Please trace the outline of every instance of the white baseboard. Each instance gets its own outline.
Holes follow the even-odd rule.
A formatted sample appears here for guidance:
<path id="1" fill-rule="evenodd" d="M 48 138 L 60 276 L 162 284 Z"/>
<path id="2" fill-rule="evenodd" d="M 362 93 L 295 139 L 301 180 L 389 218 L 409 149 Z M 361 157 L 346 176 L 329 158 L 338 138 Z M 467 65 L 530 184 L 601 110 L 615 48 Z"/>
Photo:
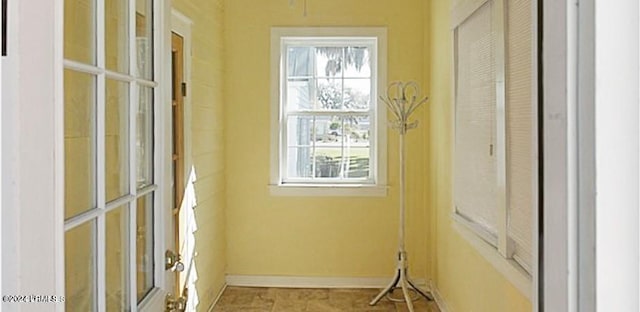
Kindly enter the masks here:
<path id="1" fill-rule="evenodd" d="M 216 304 L 217 304 L 228 285 L 226 283 L 221 290 L 220 290 L 215 299 L 207 311 L 210 312 L 212 312 Z"/>
<path id="2" fill-rule="evenodd" d="M 289 276 L 271 276 L 237 275 L 226 275 L 227 286 L 258 287 L 295 288 L 385 288 L 391 281 L 392 276 L 386 277 L 376 278 L 344 277 L 311 277 Z M 424 279 L 415 279 L 414 282 L 420 287 L 425 287 L 426 283 Z"/>
<path id="3" fill-rule="evenodd" d="M 441 312 L 449 312 L 451 311 L 444 300 L 444 299 L 438 289 L 432 282 L 429 283 L 429 288 L 432 295 L 440 311 Z"/>

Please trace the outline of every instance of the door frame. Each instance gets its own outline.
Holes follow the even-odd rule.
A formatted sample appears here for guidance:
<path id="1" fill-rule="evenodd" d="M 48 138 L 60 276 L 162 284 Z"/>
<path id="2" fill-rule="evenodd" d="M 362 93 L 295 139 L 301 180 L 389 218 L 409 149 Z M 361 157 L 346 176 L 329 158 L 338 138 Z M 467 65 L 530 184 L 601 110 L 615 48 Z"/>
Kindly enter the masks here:
<path id="1" fill-rule="evenodd" d="M 189 184 L 193 182 L 191 168 L 193 163 L 192 156 L 192 140 L 190 124 L 192 119 L 191 96 L 191 71 L 192 53 L 191 46 L 192 40 L 191 33 L 191 29 L 193 22 L 185 15 L 174 8 L 171 9 L 171 26 L 169 30 L 170 37 L 174 33 L 178 35 L 182 38 L 183 74 L 182 80 L 186 85 L 185 95 L 183 95 L 182 112 L 182 140 L 183 156 L 182 181 L 185 182 L 182 202 L 186 201 L 184 197 L 188 195 Z M 181 255 L 187 276 L 191 265 L 185 261 L 191 259 L 192 255 L 187 256 L 181 253 L 180 246 L 175 246 L 176 238 L 173 236 L 174 232 L 175 224 L 172 224 L 170 231 L 172 235 L 165 243 L 169 246 L 173 246 L 175 250 L 168 248 Z M 176 274 L 167 270 L 166 274 L 171 276 L 167 276 L 167 280 L 172 280 Z M 174 215 L 168 215 L 172 222 L 176 220 Z M 182 293 L 177 294 L 172 292 L 175 297 L 180 296 Z M 177 285 L 177 281 L 172 281 L 172 285 Z M 171 130 L 173 139 L 173 128 Z M 171 71 L 174 66 L 170 66 Z M 180 211 L 181 215 L 185 211 Z M 173 83 L 173 74 L 171 78 Z M 187 209 L 190 207 L 182 207 Z M 171 182 L 173 182 L 173 176 Z"/>
<path id="2" fill-rule="evenodd" d="M 638 300 L 638 250 L 640 249 L 638 204 L 638 146 L 640 139 L 638 128 L 637 94 L 638 78 L 637 68 L 638 46 L 640 30 L 637 23 L 640 12 L 637 0 L 621 0 L 613 4 L 592 0 L 580 1 L 579 5 L 570 0 L 542 0 L 543 48 L 542 54 L 543 74 L 542 118 L 543 128 L 543 212 L 541 223 L 543 229 L 540 309 L 546 311 L 598 311 L 604 306 L 615 311 L 635 311 L 640 304 Z M 619 48 L 621 43 L 628 44 L 629 49 Z M 635 21 L 634 27 L 629 27 L 628 21 Z M 627 114 L 620 114 L 622 108 Z"/>
<path id="3" fill-rule="evenodd" d="M 192 38 L 191 30 L 193 22 L 185 15 L 173 7 L 171 10 L 171 20 L 170 33 L 173 32 L 183 37 L 183 54 L 184 58 L 183 63 L 184 76 L 183 79 L 186 84 L 186 95 L 184 96 L 183 111 L 183 126 L 184 124 L 183 134 L 184 152 L 185 156 L 184 163 L 185 181 L 189 181 L 188 176 L 193 163 L 192 154 L 192 136 L 190 127 L 192 119 L 191 92 Z"/>

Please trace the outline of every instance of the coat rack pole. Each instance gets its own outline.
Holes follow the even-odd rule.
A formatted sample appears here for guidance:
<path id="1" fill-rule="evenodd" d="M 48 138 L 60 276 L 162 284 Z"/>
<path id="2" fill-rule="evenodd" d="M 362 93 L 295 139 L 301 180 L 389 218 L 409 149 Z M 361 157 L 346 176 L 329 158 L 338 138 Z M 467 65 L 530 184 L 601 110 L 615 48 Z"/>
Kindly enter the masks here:
<path id="1" fill-rule="evenodd" d="M 397 119 L 391 123 L 392 127 L 399 131 L 399 167 L 400 165 L 399 188 L 400 205 L 399 214 L 399 239 L 396 272 L 389 285 L 384 289 L 369 303 L 371 306 L 375 305 L 385 296 L 390 300 L 396 302 L 406 302 L 410 312 L 414 312 L 413 302 L 417 297 L 411 297 L 410 292 L 414 292 L 424 297 L 428 300 L 433 300 L 431 294 L 418 288 L 408 275 L 408 260 L 405 245 L 406 213 L 406 200 L 405 196 L 406 188 L 406 155 L 405 136 L 408 130 L 415 128 L 418 122 L 409 123 L 409 118 L 412 112 L 428 100 L 425 98 L 418 101 L 417 98 L 419 92 L 419 88 L 415 82 L 410 82 L 405 84 L 401 82 L 395 82 L 390 84 L 387 92 L 387 96 L 380 98 L 387 106 Z M 401 299 L 390 297 L 394 290 L 399 288 L 402 290 L 403 298 Z"/>

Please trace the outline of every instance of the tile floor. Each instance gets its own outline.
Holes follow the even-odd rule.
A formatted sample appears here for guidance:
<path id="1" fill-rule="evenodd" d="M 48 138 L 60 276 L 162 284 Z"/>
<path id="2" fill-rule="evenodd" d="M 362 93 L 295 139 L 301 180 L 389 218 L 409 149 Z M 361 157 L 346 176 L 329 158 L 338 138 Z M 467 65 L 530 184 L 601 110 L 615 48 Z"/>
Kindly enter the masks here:
<path id="1" fill-rule="evenodd" d="M 244 311 L 267 312 L 317 312 L 350 311 L 362 312 L 369 311 L 373 312 L 382 311 L 408 311 L 405 303 L 393 303 L 384 297 L 376 306 L 369 306 L 368 302 L 378 294 L 379 290 L 375 289 L 304 289 L 228 287 L 223 294 L 214 308 L 213 312 L 229 312 Z M 434 302 L 429 302 L 420 297 L 414 304 L 414 311 L 439 312 L 439 310 Z"/>

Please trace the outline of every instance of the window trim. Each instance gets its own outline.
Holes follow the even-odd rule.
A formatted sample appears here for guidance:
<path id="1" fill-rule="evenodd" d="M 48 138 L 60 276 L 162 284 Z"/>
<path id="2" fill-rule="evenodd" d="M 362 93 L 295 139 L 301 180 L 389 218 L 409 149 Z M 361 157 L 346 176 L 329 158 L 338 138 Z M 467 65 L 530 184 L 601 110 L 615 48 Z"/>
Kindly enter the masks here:
<path id="1" fill-rule="evenodd" d="M 283 183 L 283 178 L 281 173 L 282 163 L 282 134 L 280 130 L 282 114 L 281 105 L 281 73 L 283 69 L 282 40 L 286 38 L 293 38 L 300 37 L 303 42 L 308 42 L 307 37 L 322 40 L 371 37 L 377 39 L 377 68 L 375 80 L 376 91 L 385 89 L 387 72 L 387 29 L 383 27 L 273 27 L 271 31 L 271 107 L 270 182 L 269 187 L 271 195 L 282 196 L 387 196 L 387 115 L 386 108 L 381 101 L 376 101 L 377 106 L 374 111 L 376 140 L 371 143 L 371 148 L 375 150 L 375 166 L 371 183 L 364 180 L 326 183 L 302 183 L 291 182 Z M 377 91 L 375 95 L 377 100 Z"/>
<path id="2" fill-rule="evenodd" d="M 533 276 L 537 276 L 536 254 L 538 241 L 536 236 L 532 234 L 532 263 L 530 268 L 515 257 L 515 245 L 508 233 L 508 211 L 509 193 L 507 160 L 506 155 L 506 30 L 506 5 L 505 0 L 473 0 L 461 4 L 453 8 L 451 29 L 453 58 L 452 69 L 452 92 L 454 109 L 451 116 L 453 141 L 451 147 L 452 155 L 455 155 L 455 146 L 457 93 L 457 28 L 479 9 L 490 1 L 494 1 L 493 15 L 497 17 L 492 22 L 497 32 L 496 45 L 496 137 L 497 189 L 498 201 L 497 205 L 499 222 L 497 226 L 497 236 L 493 236 L 481 227 L 458 213 L 455 204 L 455 186 L 452 179 L 453 194 L 451 216 L 454 229 L 499 272 L 508 280 L 524 295 L 530 299 L 536 297 Z M 532 182 L 536 191 L 532 200 L 532 214 L 537 216 L 537 176 L 533 175 Z M 537 98 L 532 93 L 532 109 L 536 112 Z M 532 216 L 533 230 L 537 232 L 537 218 Z M 537 138 L 532 138 L 533 152 L 537 151 Z M 532 169 L 536 170 L 538 164 L 534 163 Z M 532 73 L 538 75 L 534 67 Z M 455 172 L 455 163 L 451 168 Z M 536 12 L 532 7 L 532 15 Z M 536 120 L 533 125 L 538 125 Z"/>

